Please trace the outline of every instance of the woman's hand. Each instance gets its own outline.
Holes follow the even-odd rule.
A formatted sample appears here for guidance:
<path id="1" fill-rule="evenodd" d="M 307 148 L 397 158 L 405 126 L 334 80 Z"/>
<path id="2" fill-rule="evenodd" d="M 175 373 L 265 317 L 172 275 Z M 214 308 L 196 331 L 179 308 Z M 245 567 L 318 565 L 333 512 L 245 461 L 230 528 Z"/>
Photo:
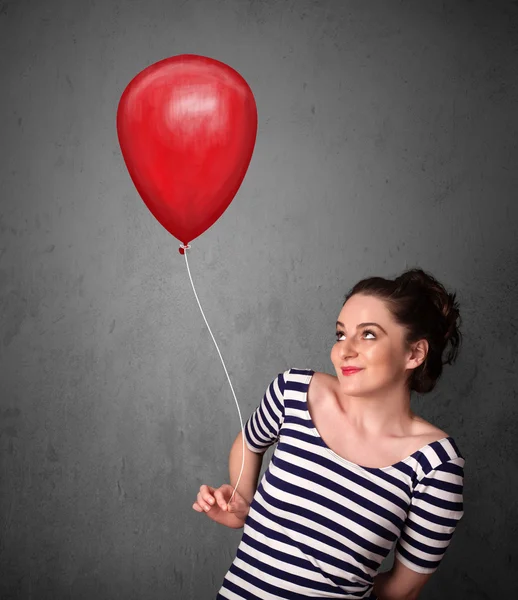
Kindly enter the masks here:
<path id="1" fill-rule="evenodd" d="M 216 489 L 207 485 L 201 485 L 197 495 L 197 499 L 192 508 L 198 512 L 205 512 L 213 521 L 231 528 L 242 528 L 246 518 L 250 507 L 249 503 L 236 490 L 231 505 L 227 504 L 235 488 L 228 484 L 224 484 Z"/>

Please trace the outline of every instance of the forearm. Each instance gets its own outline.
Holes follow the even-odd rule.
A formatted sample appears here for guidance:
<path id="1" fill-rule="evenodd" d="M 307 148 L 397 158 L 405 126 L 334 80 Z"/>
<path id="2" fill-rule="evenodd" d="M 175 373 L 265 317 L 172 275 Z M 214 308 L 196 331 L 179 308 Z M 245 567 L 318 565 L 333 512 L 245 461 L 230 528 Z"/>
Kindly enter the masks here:
<path id="1" fill-rule="evenodd" d="M 413 595 L 409 595 L 400 591 L 392 576 L 393 574 L 392 569 L 378 574 L 374 579 L 374 583 L 373 590 L 376 595 L 378 600 L 416 600 L 417 597 Z"/>
<path id="2" fill-rule="evenodd" d="M 249 450 L 245 441 L 244 445 L 245 453 L 245 458 L 242 472 L 237 491 L 250 504 L 257 488 L 259 475 L 264 455 L 255 453 Z M 236 486 L 242 466 L 243 448 L 243 435 L 241 431 L 236 438 L 231 448 L 229 456 L 229 466 L 230 484 L 234 487 Z"/>

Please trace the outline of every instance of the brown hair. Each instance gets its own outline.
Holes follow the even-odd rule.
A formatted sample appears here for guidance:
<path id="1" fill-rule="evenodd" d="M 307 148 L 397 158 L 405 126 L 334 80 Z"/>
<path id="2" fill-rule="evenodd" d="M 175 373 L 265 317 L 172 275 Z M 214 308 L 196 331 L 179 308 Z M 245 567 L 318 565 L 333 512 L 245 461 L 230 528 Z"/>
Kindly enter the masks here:
<path id="1" fill-rule="evenodd" d="M 358 282 L 345 297 L 344 305 L 353 294 L 374 296 L 383 300 L 396 322 L 406 328 L 405 342 L 407 347 L 421 339 L 427 339 L 429 346 L 427 356 L 420 366 L 412 370 L 408 380 L 410 390 L 422 394 L 432 391 L 442 373 L 444 364 L 454 364 L 462 341 L 462 334 L 459 327 L 462 321 L 455 293 L 451 294 L 430 274 L 419 268 L 414 268 L 404 272 L 393 280 L 377 277 L 366 278 Z M 451 346 L 443 362 L 443 354 L 449 342 Z"/>

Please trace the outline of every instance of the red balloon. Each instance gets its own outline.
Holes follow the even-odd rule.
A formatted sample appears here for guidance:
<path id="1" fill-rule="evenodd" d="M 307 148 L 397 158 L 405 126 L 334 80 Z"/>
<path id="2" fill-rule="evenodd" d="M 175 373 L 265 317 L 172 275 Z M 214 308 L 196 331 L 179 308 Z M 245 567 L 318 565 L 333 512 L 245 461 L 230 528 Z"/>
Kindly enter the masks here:
<path id="1" fill-rule="evenodd" d="M 257 132 L 257 109 L 252 91 L 240 74 L 226 64 L 210 58 L 196 55 L 179 55 L 159 61 L 143 70 L 128 84 L 121 97 L 117 112 L 117 132 L 123 156 L 129 173 L 138 192 L 153 215 L 171 234 L 186 245 L 204 232 L 221 216 L 235 196 L 244 178 L 252 156 Z"/>

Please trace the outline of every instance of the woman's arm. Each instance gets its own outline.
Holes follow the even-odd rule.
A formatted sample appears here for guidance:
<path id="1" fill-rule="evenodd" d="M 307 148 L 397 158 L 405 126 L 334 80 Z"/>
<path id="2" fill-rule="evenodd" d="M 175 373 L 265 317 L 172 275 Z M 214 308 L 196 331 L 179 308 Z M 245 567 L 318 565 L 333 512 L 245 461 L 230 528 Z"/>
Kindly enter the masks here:
<path id="1" fill-rule="evenodd" d="M 373 590 L 379 600 L 417 600 L 422 589 L 425 584 L 431 577 L 432 573 L 427 574 L 419 573 L 410 569 L 401 563 L 396 556 L 392 569 L 378 574 L 374 579 L 374 583 Z"/>
<path id="2" fill-rule="evenodd" d="M 207 516 L 217 523 L 236 529 L 243 527 L 254 495 L 257 487 L 258 478 L 264 454 L 253 453 L 245 443 L 245 460 L 239 484 L 235 494 L 233 492 L 238 479 L 242 464 L 242 449 L 243 443 L 242 433 L 240 433 L 232 445 L 229 458 L 230 484 L 224 484 L 216 489 L 207 485 L 200 486 L 196 501 L 192 508 L 198 512 L 205 512 Z M 232 502 L 229 507 L 228 503 L 233 494 L 234 496 Z"/>
<path id="3" fill-rule="evenodd" d="M 378 600 L 406 600 L 407 597 L 402 590 L 397 588 L 395 584 L 392 571 L 388 570 L 375 576 L 373 590 Z"/>
<path id="4" fill-rule="evenodd" d="M 262 464 L 264 454 L 252 452 L 245 443 L 245 459 L 243 469 L 237 490 L 246 501 L 250 504 L 257 488 L 259 475 Z M 231 485 L 235 488 L 242 467 L 243 445 L 243 433 L 241 431 L 236 438 L 231 448 L 229 456 L 229 472 Z"/>

